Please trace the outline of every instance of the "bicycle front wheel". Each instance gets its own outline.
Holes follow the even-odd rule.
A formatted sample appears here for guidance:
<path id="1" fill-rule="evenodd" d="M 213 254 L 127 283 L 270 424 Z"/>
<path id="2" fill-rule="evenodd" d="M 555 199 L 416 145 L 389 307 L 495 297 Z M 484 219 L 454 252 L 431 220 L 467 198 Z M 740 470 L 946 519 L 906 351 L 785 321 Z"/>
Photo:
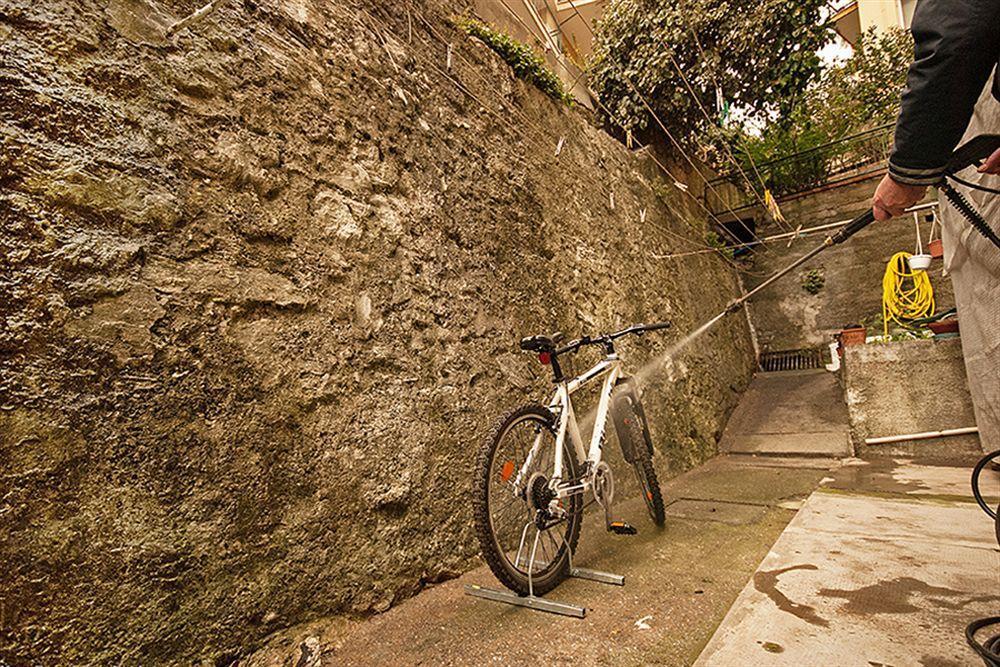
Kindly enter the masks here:
<path id="1" fill-rule="evenodd" d="M 625 431 L 625 437 L 629 437 L 631 444 L 630 451 L 633 452 L 631 463 L 640 487 L 649 514 L 655 525 L 662 527 L 665 523 L 665 511 L 661 490 L 652 460 L 653 448 L 642 407 L 635 395 L 626 396 L 623 420 Z"/>
<path id="2" fill-rule="evenodd" d="M 555 419 L 551 412 L 540 405 L 530 404 L 513 411 L 500 420 L 479 451 L 474 489 L 475 526 L 483 556 L 493 573 L 502 584 L 519 595 L 541 595 L 553 589 L 567 576 L 571 555 L 578 541 L 583 510 L 582 494 L 575 494 L 558 502 L 564 516 L 538 524 L 538 509 L 547 507 L 552 498 L 548 485 L 553 471 L 556 437 Z M 578 464 L 572 446 L 564 446 L 563 479 L 573 479 L 577 476 Z"/>

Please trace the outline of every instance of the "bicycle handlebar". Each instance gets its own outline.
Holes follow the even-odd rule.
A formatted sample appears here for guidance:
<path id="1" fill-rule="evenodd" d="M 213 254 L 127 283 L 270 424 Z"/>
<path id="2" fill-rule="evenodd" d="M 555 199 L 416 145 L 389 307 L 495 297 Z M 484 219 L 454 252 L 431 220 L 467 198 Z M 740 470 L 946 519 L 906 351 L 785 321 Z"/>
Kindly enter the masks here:
<path id="1" fill-rule="evenodd" d="M 564 347 L 553 350 L 552 353 L 557 356 L 576 351 L 582 347 L 588 345 L 601 345 L 606 346 L 618 339 L 628 335 L 641 335 L 649 331 L 666 329 L 671 327 L 673 323 L 666 321 L 649 324 L 637 324 L 616 332 L 595 337 L 585 336 L 570 342 Z"/>

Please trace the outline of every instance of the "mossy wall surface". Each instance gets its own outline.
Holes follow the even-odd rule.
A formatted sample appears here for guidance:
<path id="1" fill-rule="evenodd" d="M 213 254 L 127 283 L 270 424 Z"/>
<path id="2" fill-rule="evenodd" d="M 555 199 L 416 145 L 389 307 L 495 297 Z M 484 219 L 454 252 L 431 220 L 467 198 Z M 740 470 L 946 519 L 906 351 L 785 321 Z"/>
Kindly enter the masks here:
<path id="1" fill-rule="evenodd" d="M 494 54 L 447 23 L 452 5 L 336 0 L 230 0 L 204 21 L 164 41 L 163 27 L 201 6 L 203 0 L 0 0 L 0 463 L 0 661 L 11 665 L 228 663 L 280 628 L 325 614 L 374 612 L 476 564 L 468 496 L 474 450 L 497 414 L 548 390 L 544 368 L 515 349 L 519 336 L 558 329 L 578 335 L 656 319 L 674 319 L 675 330 L 621 346 L 633 370 L 734 297 L 737 279 L 714 255 L 661 260 L 704 237 L 704 221 L 688 198 L 575 111 L 518 81 Z M 663 475 L 712 455 L 724 420 L 749 376 L 753 357 L 744 319 L 737 316 L 698 343 L 687 357 L 647 383 L 646 402 Z M 455 44 L 451 72 L 442 40 Z"/>

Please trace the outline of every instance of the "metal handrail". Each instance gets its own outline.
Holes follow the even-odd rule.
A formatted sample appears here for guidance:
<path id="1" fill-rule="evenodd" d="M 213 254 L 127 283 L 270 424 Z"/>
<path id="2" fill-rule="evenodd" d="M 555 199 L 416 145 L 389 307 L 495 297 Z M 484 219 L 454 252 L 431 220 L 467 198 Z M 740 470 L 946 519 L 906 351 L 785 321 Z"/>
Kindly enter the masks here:
<path id="1" fill-rule="evenodd" d="M 822 151 L 829 148 L 840 145 L 854 142 L 867 137 L 884 134 L 886 131 L 895 127 L 895 123 L 887 123 L 887 124 L 836 140 L 787 156 L 777 158 L 758 164 L 758 169 L 767 167 Z"/>
<path id="2" fill-rule="evenodd" d="M 892 144 L 892 131 L 894 124 L 890 123 L 796 153 L 757 164 L 757 171 L 775 196 L 789 196 L 821 186 L 831 181 L 833 177 L 884 161 L 888 158 Z M 721 176 L 709 182 L 714 186 L 727 183 L 740 191 L 734 196 L 740 203 L 727 202 L 725 208 L 744 208 L 752 204 L 755 195 L 743 191 L 742 182 L 731 176 Z M 706 205 L 712 203 L 705 192 Z"/>

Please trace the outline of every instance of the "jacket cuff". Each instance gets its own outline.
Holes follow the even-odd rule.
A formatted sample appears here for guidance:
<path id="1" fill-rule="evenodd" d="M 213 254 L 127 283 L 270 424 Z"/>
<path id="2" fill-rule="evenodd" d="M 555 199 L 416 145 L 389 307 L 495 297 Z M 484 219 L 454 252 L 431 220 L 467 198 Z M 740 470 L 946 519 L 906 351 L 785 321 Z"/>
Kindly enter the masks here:
<path id="1" fill-rule="evenodd" d="M 890 160 L 888 169 L 890 177 L 895 181 L 902 184 L 921 186 L 930 186 L 938 184 L 944 178 L 946 170 L 945 166 L 928 169 L 917 169 L 899 166 Z"/>

